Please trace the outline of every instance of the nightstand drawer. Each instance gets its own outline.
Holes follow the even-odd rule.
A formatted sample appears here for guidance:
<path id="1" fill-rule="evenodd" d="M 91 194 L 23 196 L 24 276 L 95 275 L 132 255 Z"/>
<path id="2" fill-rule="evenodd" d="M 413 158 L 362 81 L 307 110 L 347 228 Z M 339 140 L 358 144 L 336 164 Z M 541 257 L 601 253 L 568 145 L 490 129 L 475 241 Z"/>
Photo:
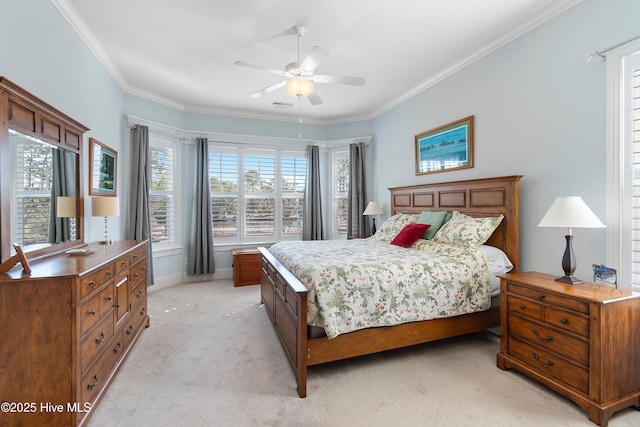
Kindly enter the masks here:
<path id="1" fill-rule="evenodd" d="M 510 295 L 508 295 L 507 299 L 508 311 L 521 314 L 530 318 L 538 320 L 542 320 L 542 306 L 538 303 L 528 300 L 520 298 Z"/>
<path id="2" fill-rule="evenodd" d="M 514 356 L 519 360 L 526 364 L 542 375 L 554 378 L 567 384 L 575 389 L 588 394 L 589 375 L 588 370 L 581 368 L 551 353 L 532 346 L 513 337 L 508 337 L 508 353 Z"/>
<path id="3" fill-rule="evenodd" d="M 547 306 L 544 313 L 544 321 L 557 327 L 580 335 L 588 338 L 589 330 L 589 325 L 588 318 L 577 314 L 562 310 L 558 310 Z"/>
<path id="4" fill-rule="evenodd" d="M 585 302 L 572 299 L 562 295 L 558 295 L 538 289 L 535 289 L 519 285 L 509 282 L 508 285 L 508 292 L 511 293 L 530 298 L 537 301 L 546 303 L 555 306 L 582 313 L 587 314 L 589 313 L 589 305 Z"/>
<path id="5" fill-rule="evenodd" d="M 589 364 L 588 342 L 565 334 L 541 324 L 532 322 L 518 315 L 510 314 L 508 317 L 508 333 L 516 336 L 526 342 L 534 345 L 573 361 L 587 368 Z"/>

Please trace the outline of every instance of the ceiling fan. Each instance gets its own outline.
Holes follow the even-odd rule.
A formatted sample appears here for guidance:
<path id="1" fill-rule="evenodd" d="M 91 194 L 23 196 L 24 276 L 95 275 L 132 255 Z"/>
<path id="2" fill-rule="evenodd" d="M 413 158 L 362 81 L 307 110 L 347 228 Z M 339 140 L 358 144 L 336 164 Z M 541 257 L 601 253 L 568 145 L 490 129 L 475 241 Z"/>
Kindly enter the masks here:
<path id="1" fill-rule="evenodd" d="M 280 76 L 286 79 L 251 94 L 250 97 L 261 97 L 283 87 L 293 96 L 301 97 L 306 96 L 312 105 L 322 104 L 322 100 L 314 90 L 313 83 L 334 84 L 339 84 L 359 86 L 363 86 L 365 82 L 365 78 L 347 76 L 314 74 L 314 71 L 323 60 L 329 55 L 328 51 L 318 46 L 314 46 L 304 59 L 301 61 L 301 39 L 306 31 L 305 27 L 301 25 L 296 25 L 290 30 L 296 35 L 298 42 L 298 48 L 297 61 L 289 64 L 282 70 L 274 69 L 239 61 L 233 62 L 236 65 L 266 71 Z"/>

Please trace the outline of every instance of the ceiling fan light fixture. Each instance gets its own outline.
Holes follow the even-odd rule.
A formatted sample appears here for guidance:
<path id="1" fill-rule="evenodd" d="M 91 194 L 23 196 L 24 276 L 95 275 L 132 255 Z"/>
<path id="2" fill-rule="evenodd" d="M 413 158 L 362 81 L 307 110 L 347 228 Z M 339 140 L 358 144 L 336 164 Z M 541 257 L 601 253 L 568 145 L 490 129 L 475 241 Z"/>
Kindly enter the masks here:
<path id="1" fill-rule="evenodd" d="M 291 79 L 286 82 L 285 87 L 288 93 L 293 96 L 301 97 L 308 96 L 313 90 L 314 84 L 310 81 L 305 79 L 295 78 L 296 79 Z"/>

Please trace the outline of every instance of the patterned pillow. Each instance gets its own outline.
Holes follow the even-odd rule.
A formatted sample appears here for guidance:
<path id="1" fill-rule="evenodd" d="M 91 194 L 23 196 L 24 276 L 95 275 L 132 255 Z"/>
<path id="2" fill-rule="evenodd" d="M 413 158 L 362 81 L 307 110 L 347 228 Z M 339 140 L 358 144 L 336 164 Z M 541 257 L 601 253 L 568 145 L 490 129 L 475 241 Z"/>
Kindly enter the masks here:
<path id="1" fill-rule="evenodd" d="M 436 242 L 454 244 L 458 245 L 479 246 L 487 241 L 503 219 L 503 215 L 496 217 L 476 218 L 468 216 L 456 211 L 454 211 L 451 219 L 441 227 L 432 240 Z"/>
<path id="2" fill-rule="evenodd" d="M 389 242 L 408 224 L 417 222 L 418 214 L 407 214 L 399 213 L 387 219 L 380 227 L 372 238 L 373 240 Z"/>

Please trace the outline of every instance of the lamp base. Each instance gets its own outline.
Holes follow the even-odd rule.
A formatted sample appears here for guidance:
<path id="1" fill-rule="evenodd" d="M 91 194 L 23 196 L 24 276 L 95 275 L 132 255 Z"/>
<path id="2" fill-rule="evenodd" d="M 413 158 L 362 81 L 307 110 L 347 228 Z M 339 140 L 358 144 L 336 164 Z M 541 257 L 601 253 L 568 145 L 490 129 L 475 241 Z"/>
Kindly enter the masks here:
<path id="1" fill-rule="evenodd" d="M 576 278 L 572 275 L 564 275 L 566 276 L 559 277 L 554 280 L 556 281 L 566 283 L 573 285 L 584 283 L 582 280 Z"/>
<path id="2" fill-rule="evenodd" d="M 113 244 L 113 241 L 111 240 L 106 240 L 102 241 L 97 242 L 101 245 L 108 245 Z"/>

